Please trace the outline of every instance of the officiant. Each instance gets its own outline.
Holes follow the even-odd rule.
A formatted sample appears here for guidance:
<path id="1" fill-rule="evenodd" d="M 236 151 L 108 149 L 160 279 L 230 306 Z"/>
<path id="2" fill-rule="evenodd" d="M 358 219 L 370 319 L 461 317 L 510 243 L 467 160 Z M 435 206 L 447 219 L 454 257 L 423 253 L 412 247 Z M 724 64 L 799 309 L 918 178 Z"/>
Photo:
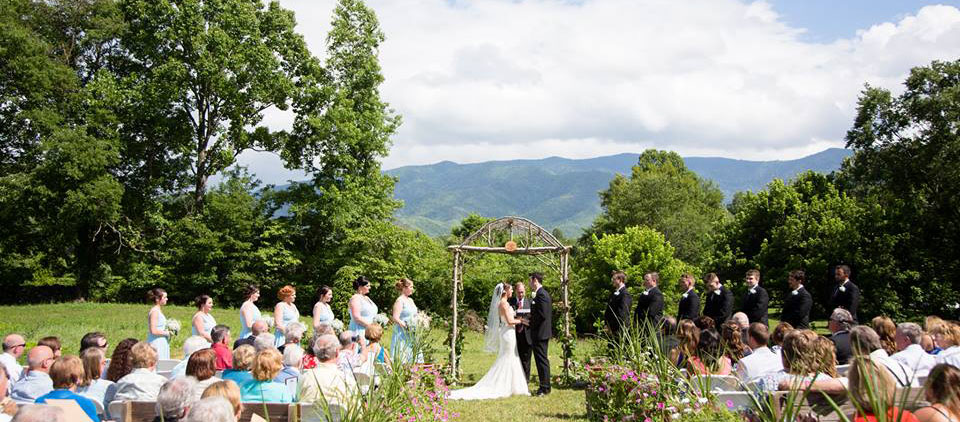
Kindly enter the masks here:
<path id="1" fill-rule="evenodd" d="M 515 328 L 515 332 L 517 344 L 517 350 L 526 381 L 530 379 L 530 364 L 532 352 L 529 331 L 527 326 L 523 324 L 518 324 Z M 514 290 L 515 296 L 508 299 L 508 303 L 516 312 L 516 318 L 529 319 L 530 306 L 529 299 L 525 297 L 525 283 L 521 282 L 516 282 Z"/>

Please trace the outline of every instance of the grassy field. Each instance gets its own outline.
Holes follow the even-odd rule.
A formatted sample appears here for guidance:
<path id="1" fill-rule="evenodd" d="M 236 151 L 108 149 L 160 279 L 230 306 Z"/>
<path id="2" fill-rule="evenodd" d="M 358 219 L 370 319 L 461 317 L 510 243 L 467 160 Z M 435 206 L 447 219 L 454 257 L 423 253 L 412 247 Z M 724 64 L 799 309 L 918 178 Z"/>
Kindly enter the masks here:
<path id="1" fill-rule="evenodd" d="M 15 332 L 25 336 L 28 347 L 32 347 L 41 337 L 53 335 L 61 338 L 64 354 L 77 354 L 81 337 L 87 332 L 100 331 L 107 335 L 110 354 L 114 345 L 124 338 L 130 337 L 145 340 L 146 334 L 148 305 L 75 303 L 14 306 L 0 306 L 0 336 Z M 554 387 L 552 394 L 545 397 L 515 397 L 499 400 L 451 402 L 451 408 L 461 414 L 460 421 L 500 421 L 506 417 L 515 420 L 558 421 L 585 420 L 584 392 L 580 390 L 567 390 Z M 472 332 L 466 334 L 463 356 L 463 384 L 451 388 L 460 388 L 473 384 L 482 377 L 495 359 L 495 355 L 483 352 L 483 340 L 480 334 Z M 195 309 L 191 307 L 166 306 L 163 311 L 167 317 L 180 320 L 184 331 L 172 339 L 171 352 L 173 358 L 180 358 L 182 343 L 189 335 L 189 323 Z M 239 311 L 235 309 L 214 309 L 212 313 L 218 322 L 232 327 L 237 332 L 240 325 Z M 445 343 L 446 333 L 438 329 L 433 334 L 438 351 L 435 356 L 440 363 L 447 362 L 448 350 Z M 552 375 L 560 374 L 562 366 L 559 343 L 551 341 L 549 350 Z M 585 355 L 593 346 L 593 342 L 583 340 L 578 347 L 578 355 Z M 529 387 L 534 392 L 538 387 L 534 368 Z M 383 335 L 389 345 L 390 332 Z M 303 322 L 310 326 L 310 320 L 303 318 Z"/>

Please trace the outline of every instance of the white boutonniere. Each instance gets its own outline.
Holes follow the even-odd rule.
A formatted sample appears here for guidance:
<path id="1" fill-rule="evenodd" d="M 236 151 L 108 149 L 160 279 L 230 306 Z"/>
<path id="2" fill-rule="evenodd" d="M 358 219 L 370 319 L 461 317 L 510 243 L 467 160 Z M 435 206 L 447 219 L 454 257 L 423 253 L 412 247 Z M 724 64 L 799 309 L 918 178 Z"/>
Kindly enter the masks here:
<path id="1" fill-rule="evenodd" d="M 846 288 L 842 286 L 840 288 L 839 286 L 839 291 L 841 292 L 845 292 L 846 290 Z"/>
<path id="2" fill-rule="evenodd" d="M 751 288 L 749 291 L 750 294 L 756 294 L 756 288 Z"/>
<path id="3" fill-rule="evenodd" d="M 793 295 L 798 295 L 798 290 L 795 290 L 790 293 Z"/>
<path id="4" fill-rule="evenodd" d="M 682 298 L 686 299 L 689 295 L 688 293 L 684 293 L 682 296 Z"/>
<path id="5" fill-rule="evenodd" d="M 535 300 L 531 300 L 531 305 L 532 305 L 536 304 Z"/>
<path id="6" fill-rule="evenodd" d="M 615 291 L 614 294 L 613 292 L 614 296 L 619 296 L 620 292 L 620 290 Z"/>
<path id="7" fill-rule="evenodd" d="M 645 291 L 641 294 L 645 296 L 649 294 L 649 291 Z"/>
<path id="8" fill-rule="evenodd" d="M 721 291 L 722 290 L 718 289 L 714 291 L 714 294 L 717 295 L 721 295 Z"/>

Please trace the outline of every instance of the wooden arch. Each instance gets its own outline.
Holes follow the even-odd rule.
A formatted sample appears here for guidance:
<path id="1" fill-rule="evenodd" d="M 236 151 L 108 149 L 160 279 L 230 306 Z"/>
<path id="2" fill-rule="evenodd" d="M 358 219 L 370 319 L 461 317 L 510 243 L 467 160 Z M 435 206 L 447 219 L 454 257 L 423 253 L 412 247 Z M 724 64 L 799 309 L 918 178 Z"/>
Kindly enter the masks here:
<path id="1" fill-rule="evenodd" d="M 530 220 L 522 217 L 508 216 L 488 222 L 457 245 L 447 246 L 453 254 L 452 315 L 450 346 L 450 370 L 453 377 L 459 380 L 459 362 L 457 357 L 456 342 L 459 328 L 458 319 L 458 293 L 461 288 L 465 253 L 496 253 L 516 255 L 532 255 L 554 254 L 559 256 L 560 261 L 556 269 L 559 273 L 562 291 L 561 311 L 563 315 L 563 334 L 565 338 L 570 338 L 569 273 L 569 258 L 572 247 L 564 245 L 551 233 Z M 504 245 L 495 245 L 495 234 L 509 233 L 511 239 Z M 564 357 L 564 371 L 569 370 L 569 357 Z M 477 243 L 486 245 L 478 247 Z"/>

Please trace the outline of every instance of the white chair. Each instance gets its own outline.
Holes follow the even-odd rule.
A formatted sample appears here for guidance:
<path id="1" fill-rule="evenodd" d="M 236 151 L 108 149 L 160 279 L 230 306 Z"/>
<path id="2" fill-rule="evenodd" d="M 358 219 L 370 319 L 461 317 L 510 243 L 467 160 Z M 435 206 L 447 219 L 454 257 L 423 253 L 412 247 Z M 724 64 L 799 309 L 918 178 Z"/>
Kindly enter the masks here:
<path id="1" fill-rule="evenodd" d="M 108 404 L 108 414 L 107 416 L 116 422 L 125 422 L 126 413 L 125 410 L 126 406 L 124 402 L 120 401 L 114 401 Z"/>
<path id="2" fill-rule="evenodd" d="M 294 377 L 285 380 L 285 384 L 288 390 L 293 398 L 297 398 L 298 378 Z"/>
<path id="3" fill-rule="evenodd" d="M 755 400 L 752 396 L 753 393 L 740 391 L 723 391 L 716 393 L 716 398 L 720 405 L 732 411 L 740 411 L 753 409 L 757 406 Z"/>
<path id="4" fill-rule="evenodd" d="M 157 362 L 156 370 L 159 374 L 159 372 L 169 372 L 181 362 L 179 360 L 167 359 L 162 359 Z"/>
<path id="5" fill-rule="evenodd" d="M 728 375 L 706 375 L 702 377 L 707 378 L 709 382 L 708 386 L 710 391 L 743 391 L 740 381 L 737 377 Z"/>
<path id="6" fill-rule="evenodd" d="M 97 415 L 104 416 L 106 416 L 105 410 L 102 403 L 98 400 L 92 399 L 91 401 L 94 403 Z"/>
<path id="7" fill-rule="evenodd" d="M 926 381 L 928 377 L 929 376 L 917 376 L 917 381 L 920 386 L 925 386 Z"/>
<path id="8" fill-rule="evenodd" d="M 840 365 L 836 366 L 836 370 L 839 376 L 846 376 L 847 372 L 849 371 L 850 365 L 851 364 L 848 364 L 844 365 Z"/>
<path id="9" fill-rule="evenodd" d="M 366 393 L 369 389 L 372 381 L 372 377 L 368 373 L 360 371 L 355 371 L 354 375 L 357 385 L 361 392 Z"/>
<path id="10" fill-rule="evenodd" d="M 328 419 L 324 413 L 322 404 L 307 404 L 299 404 L 299 422 L 337 422 L 341 421 L 342 409 L 339 405 L 331 402 L 328 406 L 329 412 L 331 417 Z"/>

